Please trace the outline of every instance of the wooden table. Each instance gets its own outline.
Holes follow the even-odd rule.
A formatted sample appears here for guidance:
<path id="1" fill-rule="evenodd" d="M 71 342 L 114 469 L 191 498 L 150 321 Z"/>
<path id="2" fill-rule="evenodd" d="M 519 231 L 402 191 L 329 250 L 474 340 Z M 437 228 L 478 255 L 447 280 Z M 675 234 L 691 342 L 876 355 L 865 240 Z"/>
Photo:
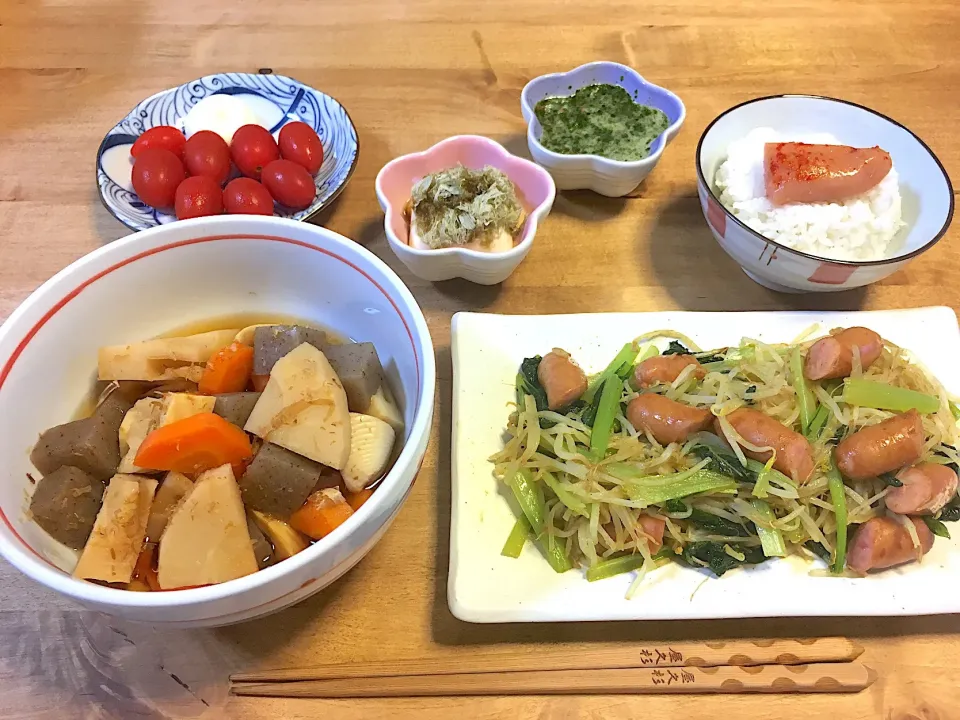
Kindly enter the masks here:
<path id="1" fill-rule="evenodd" d="M 244 718 L 528 718 L 741 717 L 960 718 L 955 690 L 960 651 L 960 626 L 956 617 L 846 620 L 786 620 L 477 627 L 454 620 L 446 606 L 450 489 L 450 316 L 459 310 L 529 313 L 683 309 L 698 310 L 895 308 L 932 304 L 960 306 L 958 229 L 903 271 L 872 288 L 835 295 L 778 296 L 749 281 L 715 243 L 702 220 L 695 190 L 693 151 L 703 127 L 723 109 L 753 96 L 786 92 L 820 93 L 864 103 L 907 124 L 931 146 L 956 180 L 960 181 L 958 28 L 960 8 L 953 0 L 834 2 L 830 0 L 684 0 L 555 2 L 547 0 L 367 0 L 359 2 L 165 0 L 147 3 L 128 0 L 4 1 L 0 9 L 0 313 L 4 318 L 38 284 L 79 256 L 128 232 L 99 204 L 94 179 L 94 153 L 104 133 L 134 104 L 149 94 L 210 72 L 272 68 L 326 91 L 345 103 L 359 129 L 361 150 L 357 172 L 323 224 L 364 244 L 392 265 L 413 290 L 427 317 L 437 350 L 439 383 L 435 426 L 421 478 L 390 532 L 358 567 L 320 595 L 274 617 L 220 630 L 164 632 L 85 612 L 0 564 L 0 716 L 39 718 L 239 717 Z M 502 286 L 485 288 L 461 282 L 425 283 L 407 273 L 387 249 L 373 186 L 375 174 L 387 160 L 457 133 L 485 134 L 526 155 L 518 96 L 527 79 L 596 59 L 624 61 L 680 95 L 689 109 L 686 125 L 636 199 L 616 201 L 585 192 L 562 193 L 523 266 Z M 323 662 L 437 656 L 451 659 L 513 647 L 565 643 L 574 651 L 585 643 L 846 633 L 861 639 L 881 679 L 865 693 L 851 696 L 487 698 L 338 702 L 229 698 L 225 679 L 230 671 Z"/>

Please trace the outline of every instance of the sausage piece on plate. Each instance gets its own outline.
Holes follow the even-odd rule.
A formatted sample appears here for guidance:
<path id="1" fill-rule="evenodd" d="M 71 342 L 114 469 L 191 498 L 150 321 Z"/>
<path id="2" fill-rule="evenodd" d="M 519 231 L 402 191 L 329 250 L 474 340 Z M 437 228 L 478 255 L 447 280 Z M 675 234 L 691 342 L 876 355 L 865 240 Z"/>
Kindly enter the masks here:
<path id="1" fill-rule="evenodd" d="M 554 349 L 542 358 L 538 368 L 538 378 L 546 393 L 550 410 L 559 410 L 569 405 L 581 397 L 587 389 L 587 381 L 586 374 L 573 360 L 568 353 L 560 349 Z"/>
<path id="2" fill-rule="evenodd" d="M 638 521 L 645 535 L 648 535 L 648 547 L 651 553 L 655 553 L 659 551 L 663 543 L 663 537 L 665 529 L 665 520 L 647 515 L 643 514 L 639 516 Z"/>
<path id="3" fill-rule="evenodd" d="M 660 443 L 664 445 L 675 442 L 684 442 L 690 434 L 706 429 L 714 417 L 708 409 L 695 408 L 654 393 L 644 393 L 630 401 L 627 407 L 627 419 L 638 430 L 647 431 Z"/>
<path id="4" fill-rule="evenodd" d="M 683 354 L 674 354 L 651 357 L 641 362 L 635 370 L 635 383 L 640 388 L 647 388 L 657 384 L 670 384 L 674 382 L 684 369 L 691 365 L 697 366 L 691 376 L 699 380 L 705 376 L 706 372 L 697 359 L 691 355 Z"/>
<path id="5" fill-rule="evenodd" d="M 887 568 L 918 559 L 918 554 L 908 531 L 899 520 L 888 517 L 874 517 L 861 525 L 855 534 L 847 555 L 847 567 L 860 573 Z M 934 536 L 925 523 L 921 519 L 909 518 L 916 530 L 921 548 L 921 556 L 927 553 L 933 545 Z"/>
<path id="6" fill-rule="evenodd" d="M 758 447 L 773 447 L 777 456 L 772 467 L 800 483 L 806 482 L 814 470 L 813 451 L 808 439 L 760 411 L 749 408 L 740 408 L 725 416 L 738 434 L 749 443 Z M 762 462 L 767 462 L 771 456 L 771 451 L 759 452 L 743 449 L 747 456 Z M 718 422 L 717 433 L 720 437 L 724 437 Z"/>
<path id="7" fill-rule="evenodd" d="M 949 467 L 935 463 L 920 463 L 911 467 L 905 468 L 898 473 L 896 477 L 903 485 L 891 488 L 885 497 L 885 502 L 888 509 L 899 514 L 935 514 L 947 504 L 956 494 L 958 486 L 958 477 L 955 471 Z"/>
<path id="8" fill-rule="evenodd" d="M 820 339 L 809 348 L 804 365 L 804 375 L 809 379 L 815 381 L 848 377 L 853 369 L 853 348 L 857 347 L 859 351 L 861 366 L 865 370 L 880 357 L 883 347 L 883 341 L 879 334 L 867 328 L 859 327 L 851 327 L 831 336 Z"/>
<path id="9" fill-rule="evenodd" d="M 855 481 L 876 477 L 883 473 L 892 472 L 915 463 L 920 459 L 924 442 L 922 420 L 915 409 L 906 413 L 897 415 L 874 425 L 865 427 L 842 440 L 835 449 L 836 465 L 845 476 Z"/>

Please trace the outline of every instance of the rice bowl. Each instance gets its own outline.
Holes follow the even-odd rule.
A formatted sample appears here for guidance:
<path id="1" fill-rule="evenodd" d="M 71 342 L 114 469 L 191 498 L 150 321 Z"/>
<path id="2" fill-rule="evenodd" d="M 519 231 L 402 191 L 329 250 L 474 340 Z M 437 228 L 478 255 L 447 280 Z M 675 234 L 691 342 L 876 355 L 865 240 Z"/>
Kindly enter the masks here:
<path id="1" fill-rule="evenodd" d="M 766 143 L 783 142 L 801 142 L 815 144 L 840 145 L 840 140 L 828 133 L 805 134 L 779 133 L 771 128 L 756 128 L 744 137 L 729 144 L 726 158 L 718 167 L 714 181 L 719 200 L 732 214 L 761 235 L 791 248 L 822 257 L 841 260 L 877 260 L 890 255 L 896 250 L 895 238 L 904 225 L 901 215 L 901 198 L 896 167 L 892 168 L 879 185 L 855 197 L 838 202 L 822 203 L 792 203 L 778 207 L 771 203 L 764 192 L 764 147 Z"/>

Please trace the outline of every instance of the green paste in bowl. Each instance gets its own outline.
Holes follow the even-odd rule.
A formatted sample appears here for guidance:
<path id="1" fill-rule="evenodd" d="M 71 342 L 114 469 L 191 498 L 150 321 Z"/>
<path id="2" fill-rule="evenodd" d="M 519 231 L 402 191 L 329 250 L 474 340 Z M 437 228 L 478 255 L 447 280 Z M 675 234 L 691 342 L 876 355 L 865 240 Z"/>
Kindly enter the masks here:
<path id="1" fill-rule="evenodd" d="M 629 93 L 621 87 L 609 84 L 595 84 L 580 88 L 572 96 L 545 98 L 536 104 L 534 111 L 542 129 L 540 143 L 547 149 L 560 154 L 592 154 L 620 161 L 634 161 L 646 158 L 650 153 L 651 144 L 670 124 L 667 115 L 659 109 L 634 102 Z"/>

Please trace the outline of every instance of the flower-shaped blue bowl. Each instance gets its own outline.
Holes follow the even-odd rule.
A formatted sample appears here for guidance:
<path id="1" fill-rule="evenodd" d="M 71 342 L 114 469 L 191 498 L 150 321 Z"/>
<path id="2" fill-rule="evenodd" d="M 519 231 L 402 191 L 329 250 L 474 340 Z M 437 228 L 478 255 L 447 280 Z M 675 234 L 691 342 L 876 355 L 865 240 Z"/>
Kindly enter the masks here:
<path id="1" fill-rule="evenodd" d="M 521 95 L 521 110 L 528 124 L 527 141 L 532 158 L 551 174 L 558 189 L 589 189 L 606 196 L 617 197 L 627 195 L 637 187 L 655 167 L 668 143 L 677 135 L 684 121 L 686 113 L 684 105 L 677 95 L 644 79 L 638 72 L 627 66 L 615 62 L 599 61 L 586 64 L 568 72 L 543 75 L 532 80 L 524 88 Z M 667 115 L 671 125 L 652 143 L 650 153 L 646 158 L 635 161 L 620 161 L 589 154 L 560 154 L 547 149 L 540 142 L 542 129 L 534 111 L 536 104 L 544 98 L 569 96 L 582 87 L 595 84 L 611 84 L 623 87 L 637 103 L 657 108 Z"/>

